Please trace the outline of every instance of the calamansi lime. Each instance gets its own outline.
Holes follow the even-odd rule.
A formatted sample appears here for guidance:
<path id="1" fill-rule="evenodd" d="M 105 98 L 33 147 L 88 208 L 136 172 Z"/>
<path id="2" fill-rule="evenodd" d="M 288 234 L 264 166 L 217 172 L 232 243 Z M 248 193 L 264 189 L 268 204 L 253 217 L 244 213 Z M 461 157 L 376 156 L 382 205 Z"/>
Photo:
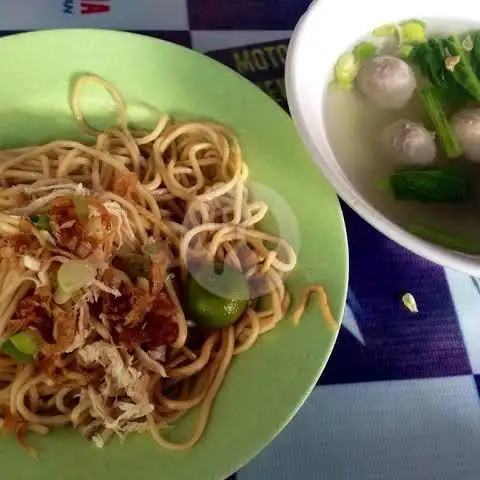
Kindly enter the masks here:
<path id="1" fill-rule="evenodd" d="M 231 325 L 237 321 L 244 311 L 249 300 L 249 291 L 248 284 L 242 272 L 227 264 L 217 265 L 206 263 L 190 277 L 187 285 L 186 300 L 187 314 L 191 320 L 200 325 L 211 328 L 220 328 Z"/>

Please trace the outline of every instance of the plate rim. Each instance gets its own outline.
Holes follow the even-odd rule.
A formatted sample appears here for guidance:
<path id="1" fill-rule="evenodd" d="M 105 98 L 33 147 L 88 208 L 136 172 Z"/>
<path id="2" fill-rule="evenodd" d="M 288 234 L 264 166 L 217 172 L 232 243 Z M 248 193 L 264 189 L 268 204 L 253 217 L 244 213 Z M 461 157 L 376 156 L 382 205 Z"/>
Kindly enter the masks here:
<path id="1" fill-rule="evenodd" d="M 237 465 L 231 465 L 231 471 L 223 473 L 229 475 L 237 471 L 250 461 L 269 445 L 286 426 L 298 412 L 315 387 L 330 357 L 338 336 L 346 303 L 349 274 L 349 250 L 347 232 L 343 212 L 338 198 L 335 194 L 335 215 L 340 223 L 341 231 L 343 257 L 341 261 L 345 265 L 338 277 L 342 277 L 340 296 L 340 286 L 335 296 L 338 296 L 341 307 L 336 316 L 340 326 L 337 332 L 331 337 L 321 362 L 315 362 L 317 374 L 316 381 L 311 381 L 308 389 L 302 391 L 295 405 L 277 426 L 275 430 L 271 429 L 270 435 L 263 436 L 263 440 L 253 448 L 250 448 L 250 452 L 238 457 Z M 205 54 L 167 40 L 152 37 L 138 33 L 128 31 L 94 28 L 65 28 L 61 29 L 48 29 L 16 33 L 0 39 L 0 47 L 6 43 L 14 43 L 18 37 L 38 37 L 50 35 L 65 35 L 78 34 L 87 36 L 92 35 L 107 35 L 136 38 L 143 42 L 158 43 L 166 45 L 170 48 L 179 50 L 179 56 L 186 53 L 199 58 L 201 57 L 215 68 L 220 68 L 244 83 L 250 84 L 250 88 L 254 88 L 270 105 L 269 109 L 276 110 L 275 115 L 281 115 L 290 122 L 292 131 L 300 142 L 298 134 L 296 133 L 292 117 L 268 95 L 256 86 L 249 80 L 231 68 Z M 322 173 L 325 181 L 324 189 L 328 189 L 333 196 L 335 193 L 334 189 Z M 309 158 L 313 162 L 310 153 L 305 153 Z"/>

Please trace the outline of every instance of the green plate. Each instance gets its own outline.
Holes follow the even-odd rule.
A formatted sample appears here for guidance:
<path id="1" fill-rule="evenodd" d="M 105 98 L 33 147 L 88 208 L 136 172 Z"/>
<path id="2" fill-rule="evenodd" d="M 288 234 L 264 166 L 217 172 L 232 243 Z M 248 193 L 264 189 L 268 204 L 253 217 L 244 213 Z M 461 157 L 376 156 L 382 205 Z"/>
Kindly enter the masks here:
<path id="1" fill-rule="evenodd" d="M 78 138 L 80 134 L 69 110 L 68 94 L 72 79 L 84 72 L 95 73 L 115 83 L 129 106 L 129 116 L 138 124 L 151 124 L 159 111 L 194 119 L 215 119 L 232 127 L 238 135 L 257 193 L 275 206 L 284 235 L 299 243 L 299 263 L 287 282 L 295 301 L 304 287 L 315 282 L 326 286 L 333 313 L 340 318 L 344 305 L 347 280 L 347 248 L 344 224 L 337 197 L 302 147 L 289 117 L 265 94 L 235 73 L 208 58 L 178 46 L 145 37 L 119 32 L 87 30 L 59 30 L 24 34 L 8 37 L 0 41 L 0 147 L 30 144 L 63 137 Z M 163 451 L 148 434 L 132 436 L 122 444 L 115 440 L 100 451 L 70 428 L 43 437 L 32 435 L 27 439 L 40 453 L 35 461 L 11 438 L 0 436 L 0 476 L 6 479 L 98 479 L 111 477 L 117 480 L 148 479 L 222 479 L 242 466 L 270 442 L 292 417 L 314 386 L 331 352 L 336 336 L 325 326 L 315 301 L 311 304 L 299 327 L 294 327 L 289 316 L 275 329 L 266 335 L 249 351 L 235 359 L 215 404 L 204 438 L 189 452 Z M 107 123 L 114 121 L 110 98 L 93 87 L 83 103 L 90 118 Z M 184 434 L 192 420 L 191 415 L 177 430 L 177 436 Z"/>

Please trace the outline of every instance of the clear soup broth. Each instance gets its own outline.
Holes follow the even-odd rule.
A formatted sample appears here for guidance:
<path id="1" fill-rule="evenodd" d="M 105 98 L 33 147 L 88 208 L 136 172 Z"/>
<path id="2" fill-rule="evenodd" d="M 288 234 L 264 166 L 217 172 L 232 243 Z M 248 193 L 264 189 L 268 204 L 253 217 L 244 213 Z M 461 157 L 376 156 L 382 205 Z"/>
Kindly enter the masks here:
<path id="1" fill-rule="evenodd" d="M 406 228 L 413 222 L 420 222 L 454 235 L 465 236 L 476 243 L 480 238 L 480 223 L 478 217 L 480 202 L 480 160 L 475 162 L 469 161 L 463 153 L 455 158 L 449 158 L 444 153 L 438 134 L 420 95 L 422 89 L 432 86 L 431 79 L 422 74 L 421 67 L 405 57 L 401 58 L 411 65 L 416 79 L 416 88 L 410 99 L 404 107 L 396 109 L 382 109 L 363 94 L 358 85 L 358 76 L 353 82 L 353 88 L 345 90 L 330 86 L 325 94 L 324 112 L 327 134 L 332 151 L 345 173 L 361 194 L 378 210 L 396 223 Z M 435 168 L 450 165 L 467 166 L 473 184 L 472 193 L 467 200 L 460 202 L 423 203 L 415 200 L 399 200 L 385 185 L 392 174 L 397 170 L 410 167 L 397 164 L 381 145 L 380 137 L 382 130 L 387 126 L 402 119 L 421 124 L 435 134 L 436 154 L 430 167 Z M 427 40 L 434 37 L 458 34 L 462 39 L 470 30 L 475 41 L 480 41 L 480 28 L 467 23 L 455 24 L 438 22 L 424 22 Z M 382 44 L 383 39 L 373 38 L 378 49 L 375 57 L 386 53 L 391 54 L 391 45 Z M 480 106 L 480 99 L 471 98 L 458 108 L 475 107 Z M 356 42 L 372 41 L 371 35 Z M 455 112 L 451 110 L 446 113 L 449 120 Z M 480 117 L 478 126 L 480 150 Z"/>

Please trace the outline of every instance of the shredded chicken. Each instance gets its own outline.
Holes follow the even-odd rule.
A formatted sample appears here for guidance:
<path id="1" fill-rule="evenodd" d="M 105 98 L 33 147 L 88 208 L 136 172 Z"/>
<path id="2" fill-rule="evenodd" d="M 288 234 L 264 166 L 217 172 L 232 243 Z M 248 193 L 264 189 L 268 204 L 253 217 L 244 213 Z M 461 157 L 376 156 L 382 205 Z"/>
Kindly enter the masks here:
<path id="1" fill-rule="evenodd" d="M 142 372 L 125 363 L 117 347 L 102 340 L 89 344 L 78 350 L 77 354 L 80 360 L 86 365 L 98 363 L 104 367 L 106 377 L 109 377 L 113 384 L 117 389 L 124 390 L 129 397 L 140 400 L 145 397 L 145 393 L 146 389 L 142 377 Z"/>
<path id="2" fill-rule="evenodd" d="M 121 410 L 122 412 L 116 419 L 110 422 L 105 422 L 105 427 L 114 430 L 118 430 L 122 431 L 124 425 L 129 423 L 134 420 L 144 417 L 149 414 L 153 412 L 154 408 L 153 404 L 148 402 L 136 403 L 119 402 L 115 404 L 115 407 Z"/>
<path id="3" fill-rule="evenodd" d="M 74 309 L 78 317 L 77 327 L 74 339 L 72 343 L 65 351 L 66 353 L 70 353 L 84 346 L 87 339 L 94 329 L 92 324 L 90 322 L 90 316 L 88 308 L 84 301 L 80 304 L 75 304 Z"/>
<path id="4" fill-rule="evenodd" d="M 93 284 L 91 284 L 99 290 L 107 293 L 114 297 L 119 297 L 121 296 L 121 292 L 117 289 L 109 287 L 109 286 L 102 282 L 98 280 L 94 280 Z"/>
<path id="5" fill-rule="evenodd" d="M 98 341 L 81 348 L 77 354 L 80 360 L 86 365 L 98 363 L 104 367 L 105 372 L 103 383 L 98 394 L 90 385 L 87 391 L 93 409 L 92 416 L 101 420 L 105 429 L 111 430 L 121 437 L 125 434 L 142 429 L 141 424 L 134 421 L 144 418 L 154 410 L 154 406 L 149 400 L 147 389 L 150 377 L 132 366 L 132 360 L 130 356 L 126 362 L 117 347 L 104 341 Z M 103 435 L 97 434 L 94 441 L 98 447 L 103 446 Z M 112 398 L 120 398 L 124 400 L 115 400 L 111 406 L 107 406 L 107 401 Z"/>
<path id="6" fill-rule="evenodd" d="M 166 345 L 162 345 L 160 346 L 155 348 L 147 352 L 150 357 L 155 360 L 161 362 L 165 362 L 166 358 Z"/>
<path id="7" fill-rule="evenodd" d="M 105 203 L 104 202 L 104 206 L 109 213 L 117 220 L 115 225 L 116 235 L 118 239 L 118 245 L 119 249 L 122 246 L 123 240 L 125 237 L 133 244 L 136 240 L 135 234 L 131 227 L 129 222 L 128 217 L 125 211 L 116 201 L 110 201 Z"/>
<path id="8" fill-rule="evenodd" d="M 160 376 L 165 378 L 168 377 L 164 366 L 159 363 L 159 362 L 154 360 L 150 355 L 138 346 L 135 350 L 136 355 L 144 367 L 152 372 L 160 375 Z"/>
<path id="9" fill-rule="evenodd" d="M 77 389 L 65 401 L 81 406 L 77 423 L 85 434 L 100 448 L 113 433 L 123 439 L 126 434 L 148 429 L 147 417 L 155 410 L 151 400 L 151 378 L 166 377 L 167 348 L 177 340 L 179 329 L 176 319 L 179 310 L 164 289 L 172 256 L 169 247 L 153 237 L 141 252 L 139 246 L 129 249 L 135 242 L 135 235 L 126 212 L 116 201 L 102 202 L 99 197 L 92 197 L 87 190 L 67 183 L 57 190 L 51 185 L 34 186 L 25 189 L 25 195 L 47 194 L 31 201 L 45 210 L 44 198 L 51 202 L 48 229 L 36 228 L 28 218 L 12 219 L 23 224 L 17 233 L 0 233 L 0 258 L 9 258 L 23 273 L 33 275 L 35 285 L 19 302 L 6 327 L 7 334 L 33 330 L 38 347 L 34 368 L 45 376 L 44 387 L 58 383 L 61 377 L 62 387 Z M 65 301 L 57 295 L 68 282 L 58 274 L 59 267 L 73 259 L 88 262 L 96 271 L 93 281 L 68 294 Z M 123 242 L 126 253 L 144 261 L 146 267 L 139 276 L 112 266 Z M 116 179 L 117 193 L 134 194 L 137 180 L 136 175 Z M 88 217 L 75 202 L 71 194 L 80 195 L 87 202 Z M 24 425 L 12 423 L 19 438 L 23 442 Z M 5 417 L 3 424 L 8 426 L 10 419 Z"/>
<path id="10" fill-rule="evenodd" d="M 88 222 L 79 218 L 77 209 L 71 196 L 56 197 L 51 204 L 51 223 L 55 239 L 58 246 L 67 250 L 82 258 L 86 258 L 93 253 L 97 247 L 102 247 L 105 240 L 106 241 L 111 230 L 110 215 L 102 203 L 92 197 L 82 197 L 87 204 L 88 216 Z"/>

